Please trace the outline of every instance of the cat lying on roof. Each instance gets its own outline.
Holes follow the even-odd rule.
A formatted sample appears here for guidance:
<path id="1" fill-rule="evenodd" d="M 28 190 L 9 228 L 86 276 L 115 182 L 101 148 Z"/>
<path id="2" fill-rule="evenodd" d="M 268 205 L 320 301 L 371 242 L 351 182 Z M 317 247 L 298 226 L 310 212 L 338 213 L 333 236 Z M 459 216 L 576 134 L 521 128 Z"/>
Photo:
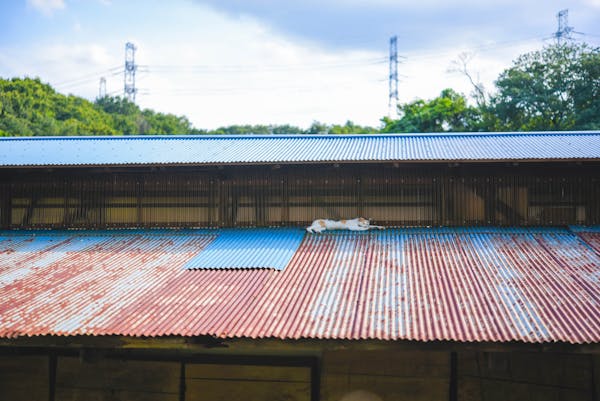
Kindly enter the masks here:
<path id="1" fill-rule="evenodd" d="M 307 227 L 306 230 L 311 233 L 320 233 L 326 230 L 342 230 L 344 229 L 352 231 L 365 231 L 373 228 L 380 229 L 386 229 L 382 226 L 371 225 L 369 220 L 360 217 L 355 219 L 347 220 L 341 220 L 337 221 L 326 219 L 320 219 L 314 220 L 311 226 Z"/>

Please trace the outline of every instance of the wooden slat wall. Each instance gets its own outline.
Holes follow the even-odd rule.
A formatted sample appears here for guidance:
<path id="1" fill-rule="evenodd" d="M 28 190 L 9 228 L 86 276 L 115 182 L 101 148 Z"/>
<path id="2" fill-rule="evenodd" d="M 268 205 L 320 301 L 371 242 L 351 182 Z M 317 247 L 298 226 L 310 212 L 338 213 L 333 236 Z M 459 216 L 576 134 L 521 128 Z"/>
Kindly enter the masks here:
<path id="1" fill-rule="evenodd" d="M 328 352 L 324 354 L 321 399 L 325 401 L 338 401 L 343 397 L 354 392 L 363 391 L 378 396 L 381 400 L 432 401 L 448 401 L 449 375 L 449 352 L 395 351 L 388 351 L 342 351 Z"/>
<path id="2" fill-rule="evenodd" d="M 114 400 L 141 401 L 179 401 L 179 364 L 172 362 L 156 362 L 116 360 L 103 359 L 95 362 L 81 362 L 79 358 L 59 357 L 57 365 L 56 388 L 55 401 L 110 401 Z"/>
<path id="3" fill-rule="evenodd" d="M 0 223 L 3 228 L 46 227 L 50 228 L 161 227 L 228 227 L 305 225 L 317 218 L 343 219 L 361 216 L 372 219 L 375 223 L 393 226 L 538 225 L 600 224 L 600 169 L 592 167 L 548 168 L 529 169 L 524 167 L 502 168 L 498 167 L 453 169 L 427 166 L 409 169 L 371 166 L 331 167 L 300 166 L 275 169 L 264 167 L 215 169 L 203 171 L 173 169 L 150 173 L 137 173 L 104 171 L 89 173 L 52 172 L 0 176 Z"/>
<path id="4" fill-rule="evenodd" d="M 310 369 L 301 367 L 291 367 L 224 365 L 186 364 L 185 368 L 186 382 L 186 400 L 229 401 L 262 401 L 266 400 L 279 401 L 310 401 Z"/>
<path id="5" fill-rule="evenodd" d="M 522 400 L 558 401 L 563 400 L 597 400 L 598 382 L 600 375 L 597 370 L 600 365 L 600 360 L 597 356 L 577 354 L 513 353 L 496 353 L 466 352 L 459 354 L 458 362 L 459 384 L 459 392 L 458 399 L 466 401 L 502 401 L 507 399 Z"/>
<path id="6" fill-rule="evenodd" d="M 0 355 L 0 399 L 15 401 L 101 401 L 181 400 L 228 401 L 306 401 L 310 399 L 310 369 L 305 367 L 288 367 L 218 364 L 185 363 L 183 388 L 181 362 L 170 362 L 110 359 L 84 360 L 73 357 L 57 356 L 55 393 L 49 394 L 49 355 L 30 356 L 14 355 Z M 534 400 L 554 401 L 567 400 L 596 400 L 600 389 L 600 356 L 587 354 L 461 351 L 457 353 L 456 376 L 459 400 L 469 401 Z M 368 351 L 351 350 L 327 351 L 323 352 L 320 394 L 322 401 L 338 401 L 348 394 L 360 392 L 373 394 L 382 400 L 443 401 L 451 399 L 450 351 L 397 350 L 390 346 L 389 350 Z"/>
<path id="7" fill-rule="evenodd" d="M 0 358 L 0 399 L 10 401 L 48 401 L 49 397 L 49 380 L 48 375 L 49 357 L 45 355 L 37 356 L 8 356 L 2 355 Z"/>

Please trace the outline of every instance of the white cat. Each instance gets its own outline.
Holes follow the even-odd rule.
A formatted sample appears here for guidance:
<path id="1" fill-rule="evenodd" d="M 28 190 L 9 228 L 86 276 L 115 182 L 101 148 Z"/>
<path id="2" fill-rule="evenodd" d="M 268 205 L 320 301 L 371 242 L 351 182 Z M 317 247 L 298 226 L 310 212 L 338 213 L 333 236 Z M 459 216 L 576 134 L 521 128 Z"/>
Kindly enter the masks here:
<path id="1" fill-rule="evenodd" d="M 360 217 L 355 219 L 347 220 L 341 220 L 337 221 L 326 219 L 320 219 L 314 220 L 311 226 L 307 227 L 306 230 L 311 233 L 320 233 L 326 230 L 342 230 L 344 229 L 352 231 L 365 231 L 373 228 L 380 229 L 386 229 L 382 226 L 371 225 L 369 220 Z"/>

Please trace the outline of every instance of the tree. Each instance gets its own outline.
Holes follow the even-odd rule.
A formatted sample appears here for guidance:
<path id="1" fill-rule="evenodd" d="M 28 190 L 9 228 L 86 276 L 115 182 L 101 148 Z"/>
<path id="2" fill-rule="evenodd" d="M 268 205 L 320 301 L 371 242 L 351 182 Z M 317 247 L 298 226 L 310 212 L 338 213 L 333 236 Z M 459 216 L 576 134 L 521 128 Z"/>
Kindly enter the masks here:
<path id="1" fill-rule="evenodd" d="M 271 133 L 275 135 L 291 135 L 302 134 L 303 132 L 301 128 L 287 124 L 283 125 L 274 125 L 270 126 L 271 128 Z"/>
<path id="2" fill-rule="evenodd" d="M 497 118 L 494 129 L 520 131 L 543 130 L 600 129 L 600 52 L 598 48 L 592 48 L 585 44 L 565 43 L 567 44 L 548 46 L 541 50 L 522 55 L 515 60 L 512 67 L 502 72 L 496 82 L 497 92 L 491 99 L 490 110 Z"/>
<path id="3" fill-rule="evenodd" d="M 94 135 L 98 134 L 111 135 L 117 132 L 110 126 L 110 117 L 95 108 L 91 102 L 75 96 L 66 96 L 58 93 L 50 86 L 37 79 L 26 78 L 22 79 L 15 78 L 10 80 L 0 79 L 0 129 L 4 134 L 16 136 L 47 135 Z"/>
<path id="4" fill-rule="evenodd" d="M 119 133 L 126 135 L 143 135 L 168 134 L 166 135 L 196 133 L 187 117 L 170 114 L 161 113 L 148 109 L 142 110 L 134 103 L 125 98 L 115 97 L 104 97 L 96 100 L 95 105 L 100 109 L 109 114 L 113 120 L 113 124 Z"/>
<path id="5" fill-rule="evenodd" d="M 480 127 L 480 113 L 478 109 L 467 104 L 467 100 L 464 95 L 458 93 L 451 89 L 445 89 L 441 92 L 440 96 L 428 101 L 420 99 L 405 104 L 399 105 L 400 119 L 396 120 L 385 117 L 382 120 L 384 125 L 383 132 L 422 132 L 477 131 Z"/>
<path id="6" fill-rule="evenodd" d="M 487 104 L 488 94 L 485 89 L 483 84 L 479 80 L 479 75 L 475 78 L 469 68 L 469 63 L 474 57 L 473 53 L 463 52 L 456 58 L 458 59 L 452 61 L 450 66 L 447 72 L 459 74 L 467 78 L 473 89 L 471 94 L 471 98 L 474 99 L 478 107 L 483 109 Z"/>
<path id="7" fill-rule="evenodd" d="M 344 125 L 332 125 L 329 129 L 329 134 L 371 134 L 379 132 L 375 128 L 364 126 L 362 126 L 355 124 L 351 121 L 347 121 Z"/>
<path id="8" fill-rule="evenodd" d="M 308 129 L 304 131 L 305 134 L 312 135 L 325 134 L 329 133 L 329 128 L 326 124 L 316 121 L 314 121 Z"/>

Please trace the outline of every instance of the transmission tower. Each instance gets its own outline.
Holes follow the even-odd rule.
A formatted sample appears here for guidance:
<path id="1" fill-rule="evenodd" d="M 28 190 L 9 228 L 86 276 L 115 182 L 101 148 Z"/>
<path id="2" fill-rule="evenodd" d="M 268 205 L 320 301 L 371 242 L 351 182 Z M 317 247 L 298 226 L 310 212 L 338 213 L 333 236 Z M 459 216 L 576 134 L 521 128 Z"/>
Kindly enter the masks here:
<path id="1" fill-rule="evenodd" d="M 390 118 L 397 114 L 398 100 L 398 64 L 397 41 L 397 36 L 390 37 L 389 58 L 389 97 L 388 101 L 389 115 Z"/>
<path id="2" fill-rule="evenodd" d="M 106 80 L 105 77 L 101 77 L 100 79 L 99 88 L 99 93 L 98 97 L 99 99 L 103 98 L 107 96 L 106 84 Z"/>
<path id="3" fill-rule="evenodd" d="M 125 57 L 124 80 L 124 97 L 130 101 L 135 103 L 135 98 L 137 91 L 135 84 L 135 74 L 137 69 L 137 65 L 135 63 L 135 54 L 136 48 L 134 44 L 130 42 L 127 42 L 125 48 Z"/>
<path id="4" fill-rule="evenodd" d="M 568 40 L 572 39 L 571 34 L 573 31 L 573 27 L 568 26 L 568 9 L 564 9 L 559 11 L 557 15 L 558 25 L 558 29 L 555 33 L 554 36 L 558 45 L 560 45 L 562 39 Z"/>

